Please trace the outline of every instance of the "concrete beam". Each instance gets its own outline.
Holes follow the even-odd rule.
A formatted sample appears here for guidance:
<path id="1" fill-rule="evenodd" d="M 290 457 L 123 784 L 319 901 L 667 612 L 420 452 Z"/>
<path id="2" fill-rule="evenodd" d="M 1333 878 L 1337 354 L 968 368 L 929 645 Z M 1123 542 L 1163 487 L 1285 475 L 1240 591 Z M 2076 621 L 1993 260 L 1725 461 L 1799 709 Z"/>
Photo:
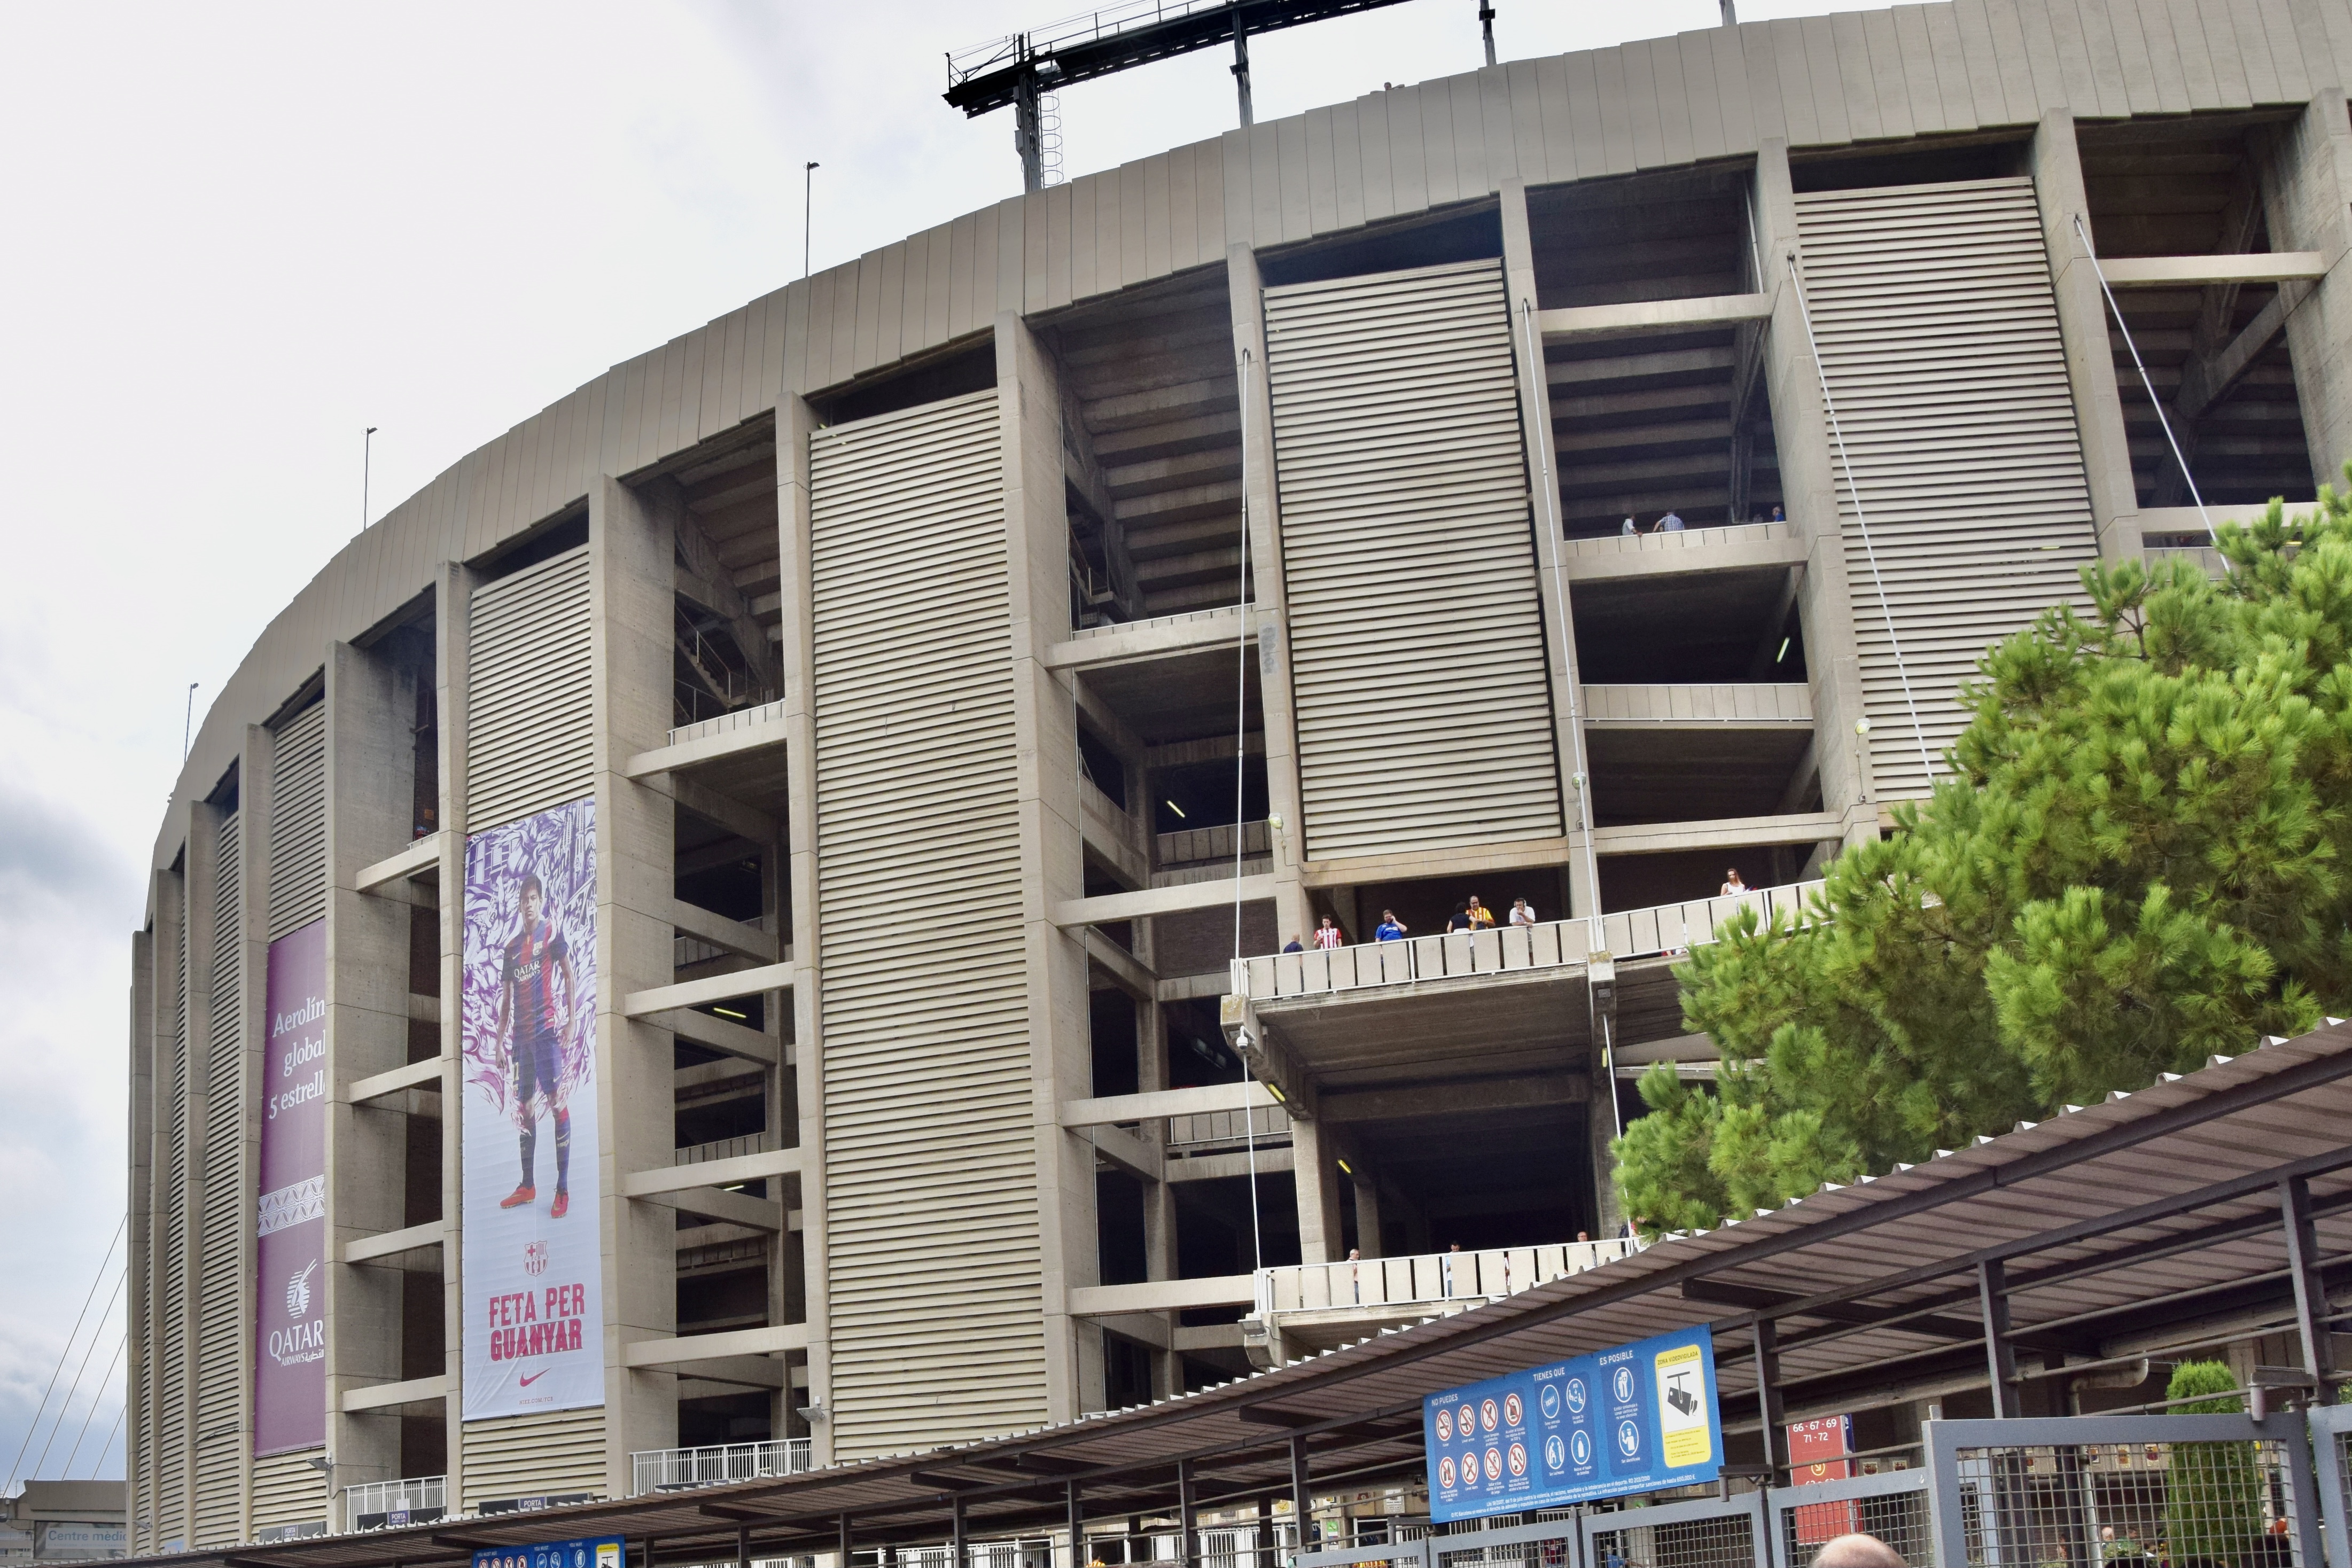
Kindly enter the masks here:
<path id="1" fill-rule="evenodd" d="M 782 826 L 773 817 L 688 778 L 672 779 L 669 789 L 676 803 L 764 848 L 772 845 L 782 835 Z"/>
<path id="2" fill-rule="evenodd" d="M 348 1088 L 344 1096 L 345 1102 L 356 1104 L 384 1097 L 410 1088 L 437 1087 L 443 1066 L 442 1059 L 435 1057 L 355 1081 Z"/>
<path id="3" fill-rule="evenodd" d="M 1570 864 L 1573 857 L 1571 840 L 1565 837 L 1491 844 L 1472 848 L 1309 861 L 1303 864 L 1303 878 L 1308 887 L 1342 886 L 1370 882 L 1388 882 L 1475 876 L 1490 873 Z"/>
<path id="4" fill-rule="evenodd" d="M 772 990 L 790 990 L 793 966 L 789 963 L 772 963 L 762 967 L 629 993 L 625 1001 L 624 1011 L 630 1018 L 643 1018 L 653 1013 L 734 999 Z"/>
<path id="5" fill-rule="evenodd" d="M 2221 283 L 2252 283 L 2315 280 L 2326 275 L 2326 257 L 2320 252 L 2297 251 L 2183 256 L 2121 257 L 2101 260 L 2101 269 L 2112 287 L 2171 287 Z"/>
<path id="6" fill-rule="evenodd" d="M 2210 356 L 2193 356 L 2184 366 L 2172 410 L 2177 423 L 2194 422 L 2233 386 L 2285 326 L 2288 318 L 2310 293 L 2302 286 L 2284 284 L 2242 330 Z"/>
<path id="7" fill-rule="evenodd" d="M 1252 1173 L 1252 1155 L 1246 1149 L 1225 1154 L 1197 1155 L 1166 1162 L 1164 1180 L 1177 1182 L 1246 1177 Z M 1261 1147 L 1255 1154 L 1255 1172 L 1261 1176 L 1295 1170 L 1296 1149 L 1288 1145 L 1270 1148 Z"/>
<path id="8" fill-rule="evenodd" d="M 672 923 L 677 931 L 762 964 L 776 965 L 782 956 L 777 935 L 713 913 L 686 901 L 672 900 Z"/>
<path id="9" fill-rule="evenodd" d="M 1230 906 L 1237 897 L 1244 901 L 1266 901 L 1276 897 L 1276 877 L 1268 874 L 1060 901 L 1052 907 L 1051 922 L 1062 927 L 1119 922 L 1153 915 Z"/>
<path id="10" fill-rule="evenodd" d="M 695 740 L 665 746 L 631 756 L 623 770 L 631 779 L 673 771 L 785 744 L 791 726 L 781 716 L 751 723 Z"/>
<path id="11" fill-rule="evenodd" d="M 339 1409 L 347 1414 L 446 1398 L 448 1378 L 444 1374 L 420 1378 L 345 1390 L 339 1400 Z"/>
<path id="12" fill-rule="evenodd" d="M 1535 319 L 1545 345 L 1644 331 L 1686 329 L 1769 319 L 1774 305 L 1769 294 L 1745 294 L 1616 304 L 1537 311 Z"/>
<path id="13" fill-rule="evenodd" d="M 671 1008 L 643 1016 L 653 1027 L 669 1029 L 676 1036 L 723 1054 L 772 1068 L 779 1064 L 779 1042 L 768 1034 L 688 1008 Z"/>
<path id="14" fill-rule="evenodd" d="M 1178 1352 L 1226 1348 L 1238 1349 L 1243 1347 L 1243 1332 L 1238 1322 L 1192 1327 L 1179 1326 L 1172 1333 L 1171 1348 Z"/>
<path id="15" fill-rule="evenodd" d="M 1070 1312 L 1076 1316 L 1100 1317 L 1128 1313 L 1233 1305 L 1246 1305 L 1255 1303 L 1255 1278 L 1250 1273 L 1225 1276 L 1109 1286 L 1078 1286 L 1069 1291 Z"/>
<path id="16" fill-rule="evenodd" d="M 1796 815 L 1598 828 L 1593 834 L 1597 852 L 1604 855 L 1762 846 L 1810 844 L 1843 836 L 1843 817 L 1832 811 Z"/>
<path id="17" fill-rule="evenodd" d="M 728 1185 L 797 1173 L 803 1165 L 803 1151 L 796 1148 L 772 1151 L 637 1172 L 622 1177 L 620 1192 L 624 1197 L 642 1198 L 703 1186 L 724 1188 Z"/>
<path id="18" fill-rule="evenodd" d="M 693 1383 L 774 1390 L 801 1385 L 791 1379 L 787 1364 L 768 1355 L 699 1358 L 691 1364 Z M 691 1397 L 683 1380 L 680 1386 L 680 1397 Z"/>
<path id="19" fill-rule="evenodd" d="M 1050 644 L 1043 660 L 1049 670 L 1084 670 L 1166 657 L 1207 649 L 1237 646 L 1244 613 L 1237 606 L 1180 616 L 1164 617 Z"/>
<path id="20" fill-rule="evenodd" d="M 1154 1182 L 1164 1179 L 1164 1164 L 1158 1146 L 1115 1124 L 1098 1124 L 1079 1130 L 1098 1155 L 1139 1178 Z"/>
<path id="21" fill-rule="evenodd" d="M 347 1264 L 357 1264 L 444 1244 L 446 1239 L 446 1227 L 444 1219 L 436 1220 L 347 1242 L 341 1247 L 340 1260 Z"/>
<path id="22" fill-rule="evenodd" d="M 1450 1083 L 1341 1092 L 1326 1090 L 1320 1097 L 1321 1120 L 1334 1125 L 1407 1120 L 1428 1115 L 1495 1111 L 1526 1107 L 1580 1104 L 1591 1100 L 1591 1082 L 1580 1074 L 1537 1074 Z"/>
<path id="23" fill-rule="evenodd" d="M 1099 943 L 1089 943 L 1087 950 L 1088 958 L 1105 971 L 1119 988 L 1140 1001 L 1150 1002 L 1157 999 L 1158 976 L 1115 943 L 1106 940 Z"/>
<path id="24" fill-rule="evenodd" d="M 723 1333 L 640 1340 L 624 1347 L 625 1364 L 631 1368 L 667 1368 L 725 1360 L 746 1355 L 769 1355 L 807 1348 L 807 1329 L 805 1324 L 776 1325 Z"/>
<path id="25" fill-rule="evenodd" d="M 738 1225 L 772 1236 L 791 1228 L 790 1217 L 778 1201 L 723 1191 L 716 1186 L 700 1186 L 646 1195 L 641 1201 L 730 1225 Z"/>
<path id="26" fill-rule="evenodd" d="M 436 831 L 416 841 L 406 848 L 362 869 L 355 879 L 355 890 L 362 893 L 377 892 L 390 885 L 437 870 L 445 840 L 444 832 Z"/>
<path id="27" fill-rule="evenodd" d="M 1064 1102 L 1059 1108 L 1058 1122 L 1065 1128 L 1094 1126 L 1171 1117 L 1276 1107 L 1279 1103 L 1261 1083 L 1235 1082 Z"/>

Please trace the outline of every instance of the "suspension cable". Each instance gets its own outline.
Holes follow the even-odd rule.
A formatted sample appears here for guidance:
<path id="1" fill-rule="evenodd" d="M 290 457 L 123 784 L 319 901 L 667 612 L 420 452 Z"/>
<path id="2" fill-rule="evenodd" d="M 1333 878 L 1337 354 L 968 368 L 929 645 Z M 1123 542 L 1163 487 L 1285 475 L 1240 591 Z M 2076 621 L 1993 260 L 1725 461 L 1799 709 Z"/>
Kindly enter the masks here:
<path id="1" fill-rule="evenodd" d="M 1810 312 L 1801 265 L 1793 246 L 1786 252 L 1809 347 L 1815 363 L 1825 410 L 1856 518 L 1887 633 L 1898 679 L 1927 772 L 1927 781 L 1932 789 L 1937 773 L 1901 650 L 1891 606 L 1877 559 L 1857 480 L 1844 438 Z"/>
<path id="2" fill-rule="evenodd" d="M 71 1472 L 96 1411 L 127 1346 L 127 1331 L 119 1337 L 115 1351 L 100 1379 L 74 1444 L 61 1469 L 60 1479 L 71 1479 Z M 127 1407 L 128 1391 L 126 1387 L 125 1403 Z"/>
<path id="3" fill-rule="evenodd" d="M 61 1347 L 57 1364 L 4 1484 L 0 1484 L 0 1496 L 12 1490 L 41 1416 L 62 1372 L 64 1363 L 79 1335 L 99 1286 L 109 1270 L 116 1247 L 121 1244 L 127 1228 L 127 1212 L 112 1237 L 67 1341 Z"/>
<path id="4" fill-rule="evenodd" d="M 2210 538 L 2217 539 L 2211 519 L 2150 377 L 2097 256 L 2080 212 L 2073 214 L 2073 226 L 2094 269 L 2110 311 L 2124 340 L 2147 393 Z"/>
<path id="5" fill-rule="evenodd" d="M 25 1475 L 27 1480 L 38 1477 L 62 1429 L 63 1421 L 68 1416 L 71 1404 L 78 1396 L 90 1359 L 100 1338 L 98 1328 L 109 1318 L 127 1280 L 127 1267 L 118 1273 L 116 1284 L 100 1315 L 73 1380 L 54 1419 L 50 1433 L 39 1454 Z M 90 1410 L 94 1412 L 103 1390 L 105 1378 L 111 1375 L 110 1362 L 107 1374 L 102 1376 L 100 1388 L 93 1393 Z"/>
<path id="6" fill-rule="evenodd" d="M 1250 430 L 1246 406 L 1252 377 L 1252 356 L 1246 345 L 1240 350 L 1241 367 L 1237 381 L 1237 412 L 1241 431 L 1242 479 L 1236 682 L 1235 782 L 1234 899 L 1234 969 L 1239 972 L 1242 958 L 1246 739 L 1246 697 L 1252 617 L 1250 570 L 1251 528 L 1249 457 Z M 1254 1090 L 1255 1082 L 1246 1049 L 1236 1051 L 1244 1072 L 1244 1111 L 1252 1227 L 1254 1271 L 1264 1267 L 1255 1135 Z"/>

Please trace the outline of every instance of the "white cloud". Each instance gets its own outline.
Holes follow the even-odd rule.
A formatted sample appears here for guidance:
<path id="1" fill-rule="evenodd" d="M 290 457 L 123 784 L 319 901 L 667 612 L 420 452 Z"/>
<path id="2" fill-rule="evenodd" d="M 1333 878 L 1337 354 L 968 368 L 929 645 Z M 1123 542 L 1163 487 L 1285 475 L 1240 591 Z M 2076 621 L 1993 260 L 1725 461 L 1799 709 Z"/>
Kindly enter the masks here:
<path id="1" fill-rule="evenodd" d="M 805 0 L 328 6 L 287 3 L 178 6 L 90 1 L 0 9 L 0 202 L 10 224 L 0 262 L 0 534 L 10 566 L 0 597 L 0 1074 L 11 1088 L 0 1252 L 35 1264 L 0 1274 L 0 1449 L 12 1450 L 122 1205 L 125 985 L 145 862 L 177 758 L 187 682 L 207 701 L 270 617 L 359 526 L 362 429 L 377 424 L 373 502 L 378 515 L 468 451 L 619 361 L 791 279 L 802 258 L 803 162 L 817 159 L 814 258 L 822 267 L 1017 191 L 1006 116 L 970 122 L 942 103 L 945 51 L 1048 20 L 1066 0 L 922 1 L 842 7 Z M 1477 65 L 1475 0 L 1414 0 L 1389 10 L 1261 38 L 1252 49 L 1261 119 Z M 1234 122 L 1233 89 L 1221 49 L 1064 94 L 1066 170 L 1077 174 L 1218 133 Z M 1500 0 L 1497 39 L 1511 58 L 1714 24 L 1716 0 L 1664 0 L 1632 7 Z M 1779 3 L 1746 17 L 1831 8 Z"/>

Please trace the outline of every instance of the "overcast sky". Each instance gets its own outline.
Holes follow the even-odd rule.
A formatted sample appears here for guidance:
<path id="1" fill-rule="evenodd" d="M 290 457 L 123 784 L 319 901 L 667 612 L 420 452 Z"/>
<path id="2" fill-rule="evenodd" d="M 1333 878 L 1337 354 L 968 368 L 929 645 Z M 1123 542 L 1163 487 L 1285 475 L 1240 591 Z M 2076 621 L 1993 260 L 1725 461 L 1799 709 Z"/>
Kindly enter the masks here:
<path id="1" fill-rule="evenodd" d="M 0 1075 L 7 1120 L 0 1155 L 0 1454 L 16 1454 L 123 1209 L 128 936 L 142 916 L 142 873 L 179 759 L 188 683 L 198 716 L 266 622 L 362 524 L 362 430 L 376 434 L 370 515 L 380 516 L 471 449 L 617 363 L 792 279 L 801 268 L 803 162 L 818 159 L 811 249 L 820 269 L 1018 191 L 1007 115 L 970 121 L 940 102 L 946 52 L 1054 20 L 1074 0 L 742 0 L 278 5 L 0 2 Z M 1251 46 L 1261 120 L 1481 64 L 1475 0 L 1411 0 L 1374 14 L 1269 36 Z M 1063 94 L 1066 172 L 1082 174 L 1220 132 L 1236 114 L 1224 53 L 1211 50 Z M 1526 57 L 1715 25 L 1718 0 L 1495 0 L 1502 57 Z M 59 1437 L 45 1418 L 16 1473 L 58 1477 L 121 1330 L 121 1309 L 70 1345 L 59 1394 L 97 1343 Z M 88 1475 L 121 1402 L 119 1369 L 102 1395 L 73 1474 Z M 1796 0 L 1739 0 L 1743 20 L 1864 7 Z M 118 1436 L 103 1473 L 121 1474 Z"/>

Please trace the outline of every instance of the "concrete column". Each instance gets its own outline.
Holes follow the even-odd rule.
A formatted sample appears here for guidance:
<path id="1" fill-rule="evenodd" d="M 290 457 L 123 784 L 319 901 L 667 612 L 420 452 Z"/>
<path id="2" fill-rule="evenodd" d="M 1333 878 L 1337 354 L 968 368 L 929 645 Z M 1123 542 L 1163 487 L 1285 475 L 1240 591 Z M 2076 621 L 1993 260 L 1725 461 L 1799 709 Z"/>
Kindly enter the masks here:
<path id="1" fill-rule="evenodd" d="M 468 761 L 467 733 L 469 685 L 471 596 L 479 580 L 477 573 L 459 563 L 441 562 L 436 574 L 435 670 L 439 821 L 444 833 L 438 872 L 440 1096 L 444 1116 L 441 1157 L 441 1217 L 445 1228 L 443 1260 L 446 1473 L 449 1498 L 466 1498 L 462 1412 L 464 1309 L 458 1264 L 463 1240 L 463 1166 L 460 1117 L 464 1098 L 461 1011 L 457 1003 L 463 993 L 464 882 Z"/>
<path id="2" fill-rule="evenodd" d="M 670 725 L 674 631 L 675 533 L 619 481 L 605 475 L 590 487 L 592 660 L 595 673 L 594 796 L 596 808 L 598 988 L 595 998 L 604 1272 L 608 1495 L 625 1496 L 631 1483 L 630 1452 L 677 1446 L 677 1375 L 625 1366 L 622 1348 L 635 1340 L 676 1334 L 676 1223 L 673 1210 L 620 1197 L 620 1182 L 630 1173 L 671 1166 L 676 1144 L 674 1040 L 670 1031 L 625 1016 L 625 996 L 674 980 L 675 806 L 662 777 L 637 782 L 623 772 L 630 757 L 665 744 Z"/>
<path id="3" fill-rule="evenodd" d="M 187 1239 L 187 1296 L 181 1306 L 186 1325 L 185 1431 L 187 1437 L 186 1536 L 192 1544 L 199 1539 L 196 1499 L 198 1469 L 208 1458 L 197 1388 L 204 1380 L 199 1347 L 205 1343 L 205 1324 L 201 1286 L 205 1267 L 205 1201 L 212 1083 L 209 1044 L 215 996 L 215 967 L 218 951 L 215 913 L 220 880 L 219 835 L 226 814 L 208 801 L 194 800 L 187 807 L 188 829 L 184 860 L 185 910 L 184 936 L 187 964 L 184 1042 L 186 1094 L 184 1130 L 187 1177 L 181 1197 Z M 223 1083 L 220 1092 L 234 1092 L 231 1085 Z"/>
<path id="4" fill-rule="evenodd" d="M 781 645 L 787 744 L 786 883 L 793 916 L 792 1023 L 799 1147 L 803 1150 L 801 1253 L 808 1338 L 807 1379 L 812 1454 L 820 1467 L 832 1460 L 824 1109 L 821 1009 L 818 987 L 823 936 L 817 923 L 814 717 L 812 695 L 813 612 L 811 598 L 809 439 L 817 419 L 803 398 L 787 393 L 776 411 L 779 493 Z"/>
<path id="5" fill-rule="evenodd" d="M 185 1487 L 171 1484 L 175 1472 L 184 1482 L 185 1454 L 170 1452 L 160 1441 L 167 1395 L 163 1371 L 163 1347 L 173 1333 L 181 1331 L 185 1302 L 173 1291 L 165 1245 L 170 1210 L 179 1201 L 170 1155 L 170 1107 L 151 1102 L 148 1207 L 151 1218 L 151 1258 L 147 1313 L 150 1334 L 145 1408 L 150 1425 L 143 1455 L 148 1468 L 148 1532 L 157 1551 L 167 1541 L 186 1535 Z M 184 847 L 176 866 L 154 873 L 152 953 L 155 972 L 150 1009 L 152 1072 L 151 1092 L 166 1093 L 180 1063 L 184 1040 L 177 975 L 184 960 L 187 908 Z M 184 833 L 185 812 L 175 809 L 173 814 Z M 193 1370 L 193 1354 L 184 1357 L 183 1366 Z M 184 1371 L 184 1383 L 195 1381 Z"/>
<path id="6" fill-rule="evenodd" d="M 1296 1190 L 1302 1263 L 1336 1261 L 1344 1257 L 1335 1148 L 1327 1147 L 1326 1132 L 1316 1123 L 1294 1116 L 1291 1124 L 1294 1185 Z"/>
<path id="7" fill-rule="evenodd" d="M 1264 329 L 1263 285 L 1255 254 L 1246 245 L 1234 244 L 1227 251 L 1228 286 L 1238 378 L 1253 601 L 1252 625 L 1257 643 L 1270 809 L 1284 825 L 1271 835 L 1277 935 L 1307 931 L 1315 925 L 1301 880 L 1304 835 L 1294 699 L 1289 661 L 1279 505 L 1275 478 L 1275 448 Z"/>
<path id="8" fill-rule="evenodd" d="M 1843 840 L 1850 843 L 1877 836 L 1877 811 L 1855 727 L 1864 713 L 1839 509 L 1840 492 L 1816 364 L 1808 340 L 1790 258 L 1800 246 L 1786 139 L 1769 138 L 1759 150 L 1754 198 L 1756 239 L 1763 267 L 1761 289 L 1774 297 L 1765 347 L 1765 371 L 1787 516 L 1809 547 L 1797 599 L 1804 636 L 1824 809 L 1843 817 Z"/>
<path id="9" fill-rule="evenodd" d="M 1102 1404 L 1101 1336 L 1068 1315 L 1068 1291 L 1099 1281 L 1094 1156 L 1087 1139 L 1059 1127 L 1058 1103 L 1091 1093 L 1087 964 L 1081 942 L 1046 917 L 1053 904 L 1083 895 L 1084 879 L 1075 688 L 1043 664 L 1048 648 L 1068 639 L 1067 519 L 1063 475 L 1062 400 L 1052 361 L 1017 314 L 1000 312 L 995 330 L 1011 617 L 1011 646 L 1024 877 L 1024 927 L 1028 980 L 1027 1030 L 1032 1063 L 1049 1420 L 1068 1420 Z"/>
<path id="10" fill-rule="evenodd" d="M 2347 460 L 2352 458 L 2352 275 L 2344 265 L 2352 235 L 2352 128 L 2342 87 L 2329 87 L 2315 93 L 2297 120 L 2277 129 L 2268 144 L 2260 173 L 2272 249 L 2319 252 L 2329 270 L 2287 318 L 2285 328 L 2315 480 L 2342 488 Z"/>
<path id="11" fill-rule="evenodd" d="M 1569 917 L 1588 917 L 1598 913 L 1591 894 L 1596 885 L 1584 824 L 1581 795 L 1590 786 L 1580 715 L 1580 677 L 1574 643 L 1572 598 L 1566 583 L 1552 415 L 1545 362 L 1533 316 L 1539 307 L 1524 180 L 1513 177 L 1504 182 L 1499 195 L 1507 290 L 1519 382 L 1519 397 L 1528 475 L 1565 831 L 1570 842 L 1570 862 L 1566 878 Z"/>
<path id="12" fill-rule="evenodd" d="M 1358 1246 L 1360 1255 L 1366 1259 L 1379 1258 L 1385 1253 L 1379 1187 L 1369 1168 L 1361 1160 L 1356 1160 L 1357 1171 L 1351 1178 L 1357 1216 Z"/>
<path id="13" fill-rule="evenodd" d="M 247 727 L 237 771 L 241 851 L 246 867 L 238 894 L 237 938 L 241 946 L 238 1003 L 241 1082 L 250 1087 L 265 1082 L 268 1039 L 267 959 L 268 946 L 267 858 L 271 807 L 273 737 L 264 726 Z M 255 1353 L 254 1333 L 243 1333 L 238 1353 L 239 1409 L 245 1435 L 240 1447 L 239 1540 L 250 1540 L 253 1528 L 252 1393 Z M 264 1105 L 260 1094 L 248 1092 L 243 1107 L 238 1169 L 257 1174 Z M 257 1239 L 252 1225 L 238 1225 L 239 1301 L 250 1304 L 257 1300 Z"/>
<path id="14" fill-rule="evenodd" d="M 2075 224 L 2078 215 L 2088 228 L 2087 202 L 2071 110 L 2054 107 L 2044 112 L 2031 143 L 2032 169 L 2052 275 L 2056 308 L 2102 558 L 2111 561 L 2139 558 L 2138 502 L 2115 371 L 2107 304 Z"/>
<path id="15" fill-rule="evenodd" d="M 404 1065 L 407 1055 L 410 906 L 404 887 L 370 894 L 356 891 L 359 872 L 412 842 L 415 676 L 379 653 L 336 642 L 326 652 L 326 1048 L 330 1094 L 326 1131 L 328 1266 L 325 1271 L 326 1385 L 331 1521 L 342 1528 L 341 1487 L 399 1475 L 399 1420 L 394 1415 L 339 1413 L 343 1393 L 399 1378 L 404 1277 L 394 1262 L 346 1265 L 333 1260 L 349 1242 L 400 1228 L 404 1222 L 407 1120 L 394 1100 L 354 1105 L 348 1097 L 352 1082 Z"/>
<path id="16" fill-rule="evenodd" d="M 128 1154 L 125 1402 L 125 1464 L 129 1552 L 134 1555 L 152 1553 L 154 1455 L 150 1421 L 152 1394 L 155 1270 L 152 1252 L 157 1235 L 152 1204 L 156 1027 L 153 1008 L 158 988 L 155 972 L 163 873 L 156 873 L 151 884 L 149 926 L 131 935 L 132 978 L 130 1001 L 127 1142 Z"/>

